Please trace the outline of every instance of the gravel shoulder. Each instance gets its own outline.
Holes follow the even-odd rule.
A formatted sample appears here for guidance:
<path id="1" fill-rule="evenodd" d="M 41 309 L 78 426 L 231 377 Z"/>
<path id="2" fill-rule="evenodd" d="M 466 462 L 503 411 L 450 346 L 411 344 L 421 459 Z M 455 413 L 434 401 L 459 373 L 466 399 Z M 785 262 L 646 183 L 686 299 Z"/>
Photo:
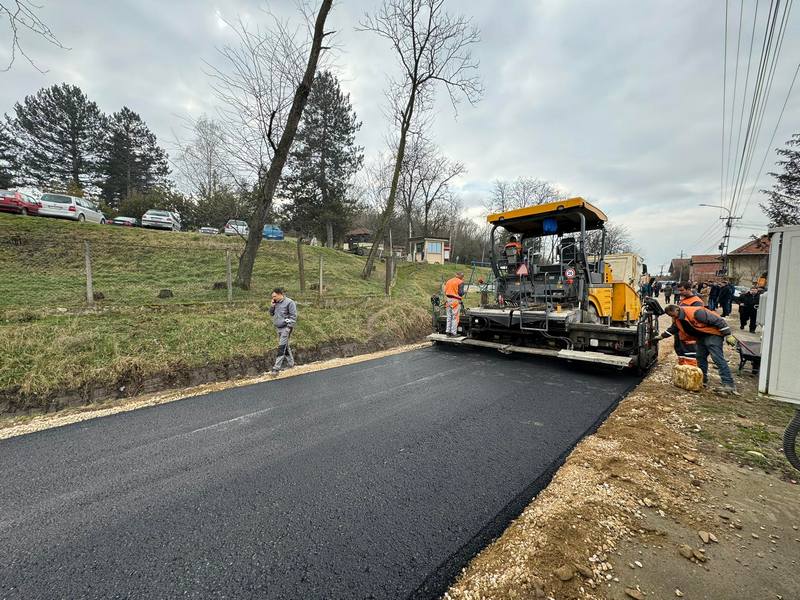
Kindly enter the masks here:
<path id="1" fill-rule="evenodd" d="M 778 600 L 798 597 L 797 571 L 800 554 L 800 492 L 794 473 L 780 451 L 780 435 L 791 415 L 789 407 L 756 398 L 757 379 L 747 372 L 736 376 L 741 398 L 719 397 L 709 392 L 689 393 L 671 385 L 671 373 L 675 358 L 669 340 L 662 342 L 660 362 L 643 382 L 624 400 L 595 434 L 581 441 L 551 482 L 495 542 L 473 559 L 444 597 L 449 600 L 554 598 L 559 599 L 683 598 L 694 599 L 760 598 Z M 728 349 L 730 365 L 739 365 L 734 353 Z M 712 370 L 711 384 L 719 381 Z"/>

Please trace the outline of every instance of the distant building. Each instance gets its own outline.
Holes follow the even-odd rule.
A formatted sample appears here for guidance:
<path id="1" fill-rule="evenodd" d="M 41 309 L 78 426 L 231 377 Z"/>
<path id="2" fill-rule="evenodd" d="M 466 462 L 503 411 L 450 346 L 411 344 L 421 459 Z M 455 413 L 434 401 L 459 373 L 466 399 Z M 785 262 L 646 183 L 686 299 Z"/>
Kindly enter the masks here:
<path id="1" fill-rule="evenodd" d="M 731 279 L 741 285 L 763 284 L 767 272 L 770 247 L 770 239 L 768 235 L 763 235 L 750 241 L 728 254 L 728 266 Z"/>
<path id="2" fill-rule="evenodd" d="M 689 268 L 690 258 L 675 258 L 670 261 L 669 274 L 672 280 L 680 282 L 680 281 L 684 281 L 688 278 L 690 270 Z"/>
<path id="3" fill-rule="evenodd" d="M 692 282 L 701 281 L 714 281 L 723 279 L 717 274 L 722 268 L 721 256 L 717 255 L 693 255 L 689 260 L 689 278 Z"/>
<path id="4" fill-rule="evenodd" d="M 425 262 L 433 264 L 443 264 L 446 260 L 445 249 L 449 241 L 448 238 L 428 237 L 413 237 L 409 239 L 410 248 L 413 248 L 411 257 L 413 262 Z"/>

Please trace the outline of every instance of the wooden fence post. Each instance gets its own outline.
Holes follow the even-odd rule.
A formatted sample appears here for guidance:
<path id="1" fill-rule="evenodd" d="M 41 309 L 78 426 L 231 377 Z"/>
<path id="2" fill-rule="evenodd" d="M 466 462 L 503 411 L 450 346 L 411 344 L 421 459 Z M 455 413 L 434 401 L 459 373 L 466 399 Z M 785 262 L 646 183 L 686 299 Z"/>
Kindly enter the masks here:
<path id="1" fill-rule="evenodd" d="M 390 254 L 386 257 L 385 264 L 385 294 L 387 297 L 390 296 L 391 290 L 392 272 L 393 268 L 393 263 L 394 257 Z"/>
<path id="2" fill-rule="evenodd" d="M 93 281 L 91 260 L 90 245 L 89 241 L 85 241 L 85 260 L 86 282 L 86 297 L 87 303 L 90 307 L 94 304 Z"/>
<path id="3" fill-rule="evenodd" d="M 305 283 L 304 262 L 304 258 L 302 248 L 302 238 L 298 237 L 297 246 L 298 260 L 299 270 L 300 286 L 300 290 L 301 294 L 305 294 Z"/>
<path id="4" fill-rule="evenodd" d="M 323 258 L 320 254 L 319 261 L 319 270 L 318 293 L 320 299 L 323 295 Z"/>
<path id="5" fill-rule="evenodd" d="M 231 302 L 233 298 L 232 291 L 232 275 L 231 262 L 230 249 L 226 249 L 226 273 L 227 295 L 228 301 Z"/>

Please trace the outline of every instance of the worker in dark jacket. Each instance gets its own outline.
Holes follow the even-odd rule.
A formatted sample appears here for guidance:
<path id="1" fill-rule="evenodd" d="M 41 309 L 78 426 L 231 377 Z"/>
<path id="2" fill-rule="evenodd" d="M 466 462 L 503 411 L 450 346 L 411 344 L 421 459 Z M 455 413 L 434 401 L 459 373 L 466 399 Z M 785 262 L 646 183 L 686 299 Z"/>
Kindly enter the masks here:
<path id="1" fill-rule="evenodd" d="M 715 312 L 702 307 L 669 305 L 664 311 L 672 318 L 673 324 L 660 336 L 664 338 L 675 335 L 696 340 L 697 363 L 703 374 L 703 382 L 708 383 L 708 359 L 709 353 L 719 371 L 722 387 L 717 389 L 716 392 L 738 395 L 729 366 L 724 356 L 723 345 L 724 339 L 731 335 L 731 329 L 727 322 Z"/>
<path id="2" fill-rule="evenodd" d="M 760 296 L 759 290 L 754 287 L 739 296 L 739 306 L 740 328 L 742 331 L 749 320 L 749 332 L 754 333 L 756 329 L 756 320 Z"/>
<path id="3" fill-rule="evenodd" d="M 278 287 L 272 291 L 272 301 L 269 311 L 279 339 L 279 345 L 276 360 L 270 372 L 270 376 L 276 376 L 284 366 L 285 361 L 287 368 L 293 368 L 294 360 L 289 344 L 291 333 L 297 322 L 297 310 L 295 301 L 285 295 L 284 289 Z"/>
<path id="4" fill-rule="evenodd" d="M 709 307 L 711 310 L 715 310 L 717 306 L 719 297 L 720 287 L 719 283 L 713 282 L 711 285 L 709 295 Z"/>
<path id="5" fill-rule="evenodd" d="M 726 317 L 731 314 L 734 292 L 734 287 L 728 280 L 723 281 L 723 282 L 718 295 L 718 302 L 719 306 L 722 310 L 722 317 Z"/>

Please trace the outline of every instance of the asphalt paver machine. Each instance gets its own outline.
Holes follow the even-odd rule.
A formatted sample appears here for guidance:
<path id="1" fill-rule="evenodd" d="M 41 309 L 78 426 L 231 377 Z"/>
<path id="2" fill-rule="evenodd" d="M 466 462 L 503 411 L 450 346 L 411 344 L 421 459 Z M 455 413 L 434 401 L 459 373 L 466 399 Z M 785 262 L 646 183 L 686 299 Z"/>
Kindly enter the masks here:
<path id="1" fill-rule="evenodd" d="M 643 305 L 636 290 L 626 281 L 615 280 L 612 270 L 605 262 L 605 224 L 608 217 L 600 210 L 580 197 L 488 215 L 487 221 L 492 226 L 490 256 L 493 279 L 482 284 L 481 306 L 461 310 L 457 336 L 447 336 L 445 330 L 446 320 L 443 297 L 438 295 L 431 297 L 435 332 L 427 338 L 437 343 L 493 348 L 505 353 L 519 353 L 548 356 L 625 368 L 648 369 L 657 359 L 658 316 L 664 311 L 656 300 L 646 299 Z M 588 261 L 586 236 L 592 232 L 600 247 L 593 262 Z"/>

